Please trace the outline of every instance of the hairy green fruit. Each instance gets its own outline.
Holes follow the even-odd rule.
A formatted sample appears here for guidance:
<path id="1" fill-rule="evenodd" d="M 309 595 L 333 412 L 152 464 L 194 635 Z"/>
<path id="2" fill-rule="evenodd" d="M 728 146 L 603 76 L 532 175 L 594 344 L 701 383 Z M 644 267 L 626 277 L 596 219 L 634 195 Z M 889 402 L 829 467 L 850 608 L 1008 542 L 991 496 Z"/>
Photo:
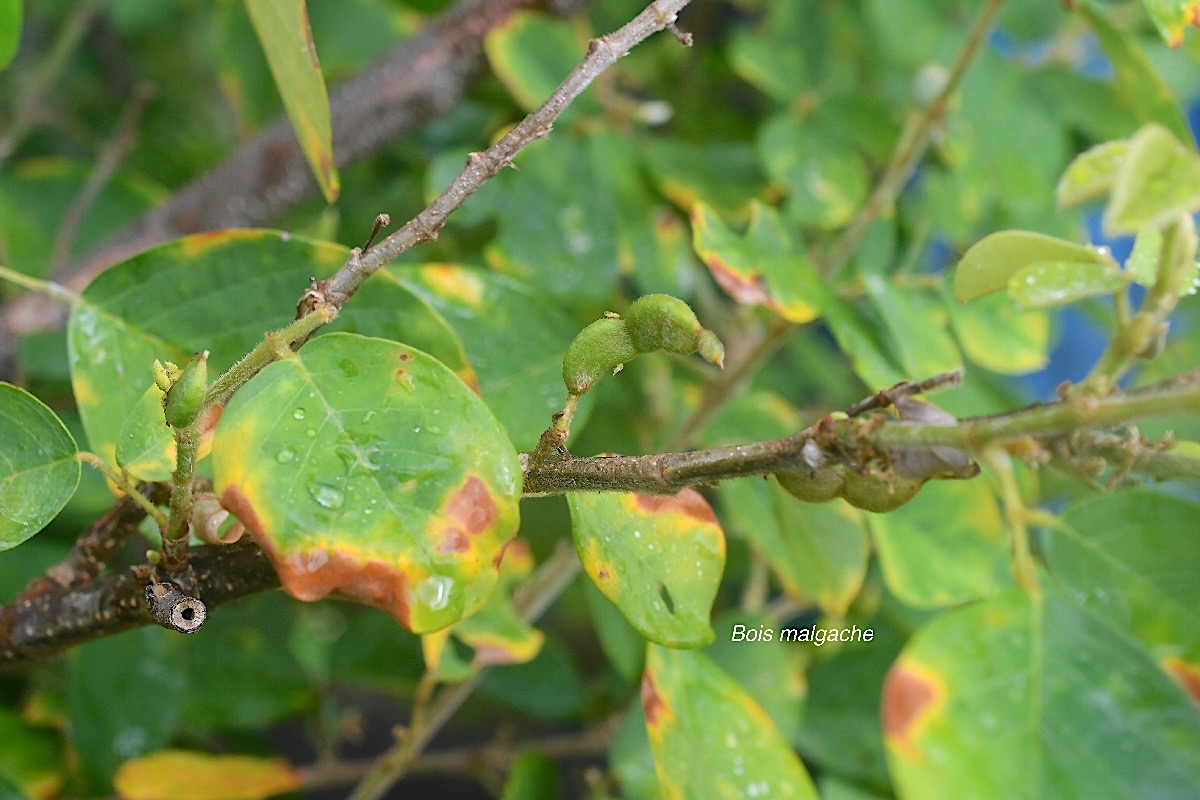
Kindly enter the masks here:
<path id="1" fill-rule="evenodd" d="M 822 503 L 836 498 L 842 495 L 846 471 L 845 465 L 832 462 L 815 469 L 803 468 L 799 470 L 776 473 L 776 477 L 783 488 L 795 497 L 808 503 Z"/>
<path id="2" fill-rule="evenodd" d="M 568 348 L 563 360 L 563 376 L 566 387 L 571 394 L 580 395 L 589 390 L 602 375 L 619 367 L 637 355 L 638 351 L 631 340 L 624 320 L 606 317 L 587 326 L 577 335 Z"/>
<path id="3" fill-rule="evenodd" d="M 197 355 L 185 368 L 164 397 L 164 412 L 167 423 L 173 427 L 185 427 L 193 423 L 202 409 L 204 396 L 207 386 L 207 367 L 208 351 Z"/>
<path id="4" fill-rule="evenodd" d="M 860 509 L 875 512 L 886 512 L 894 510 L 910 501 L 919 491 L 924 481 L 895 475 L 884 477 L 872 474 L 861 474 L 847 469 L 842 495 L 847 502 Z"/>
<path id="5" fill-rule="evenodd" d="M 691 308 L 681 300 L 665 294 L 652 294 L 641 297 L 631 305 L 626 316 L 626 322 L 632 342 L 639 352 L 650 352 L 660 350 L 681 355 L 688 355 L 699 350 L 704 358 L 715 364 L 723 363 L 723 347 L 716 336 L 702 327 Z"/>

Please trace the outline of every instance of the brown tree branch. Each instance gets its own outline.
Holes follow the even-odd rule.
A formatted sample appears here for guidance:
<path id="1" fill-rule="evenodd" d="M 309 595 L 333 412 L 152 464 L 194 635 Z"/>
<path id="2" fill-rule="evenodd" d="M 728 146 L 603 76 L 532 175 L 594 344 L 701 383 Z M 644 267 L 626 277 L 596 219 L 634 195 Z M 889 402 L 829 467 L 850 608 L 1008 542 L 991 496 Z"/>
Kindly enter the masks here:
<path id="1" fill-rule="evenodd" d="M 1200 416 L 1200 370 L 1125 393 L 1101 397 L 1075 397 L 992 416 L 963 419 L 952 425 L 918 424 L 877 415 L 866 418 L 835 418 L 830 416 L 793 435 L 779 439 L 697 451 L 636 456 L 549 459 L 539 462 L 525 475 L 525 494 L 557 494 L 581 491 L 624 491 L 672 495 L 684 487 L 796 469 L 818 456 L 853 465 L 928 448 L 951 447 L 976 455 L 996 446 L 1010 447 L 1015 455 L 1053 447 L 1060 438 L 1075 431 L 1115 427 L 1140 418 L 1183 413 Z M 143 565 L 76 587 L 44 583 L 0 609 L 0 666 L 51 657 L 74 645 L 152 622 L 143 598 L 146 582 Z M 278 587 L 279 581 L 266 557 L 252 541 L 232 545 L 195 547 L 188 558 L 195 575 L 190 588 L 209 608 L 252 593 Z M 1131 436 L 1129 447 L 1108 436 L 1079 449 L 1082 457 L 1102 456 L 1123 471 L 1142 471 L 1154 478 L 1196 479 L 1200 472 L 1200 459 L 1162 452 Z M 110 512 L 114 518 L 132 511 Z"/>
<path id="2" fill-rule="evenodd" d="M 333 89 L 330 96 L 335 162 L 341 169 L 381 150 L 384 146 L 452 108 L 459 101 L 482 63 L 482 45 L 485 34 L 516 10 L 545 4 L 547 0 L 464 0 L 432 20 L 427 27 L 390 50 L 383 58 Z M 158 243 L 199 231 L 270 224 L 300 201 L 316 193 L 318 187 L 287 119 L 281 117 L 217 166 L 178 191 L 166 204 L 154 209 L 92 251 L 51 275 L 53 281 L 78 291 L 109 266 Z M 0 318 L 0 377 L 14 375 L 16 338 L 21 334 L 58 327 L 65 321 L 66 309 L 44 297 L 28 293 L 11 302 Z M 571 0 L 554 6 L 576 7 L 587 0 Z"/>
<path id="3" fill-rule="evenodd" d="M 654 0 L 643 12 L 617 31 L 592 40 L 584 58 L 538 109 L 528 115 L 493 146 L 481 153 L 472 153 L 462 171 L 428 207 L 398 230 L 366 252 L 355 250 L 344 266 L 320 287 L 330 302 L 337 306 L 345 302 L 369 276 L 411 248 L 421 243 L 434 240 L 450 214 L 503 167 L 512 166 L 512 160 L 521 149 L 549 134 L 557 116 L 602 73 L 636 45 L 656 32 L 673 27 L 678 14 L 690 0 Z"/>
<path id="4" fill-rule="evenodd" d="M 32 660 L 48 659 L 74 646 L 93 639 L 153 623 L 145 598 L 145 565 L 130 568 L 84 585 L 56 589 L 14 601 L 0 608 L 0 667 Z M 194 591 L 209 608 L 251 594 L 278 587 L 279 579 L 267 558 L 252 541 L 217 547 L 204 546 L 191 549 L 189 564 L 194 576 Z"/>

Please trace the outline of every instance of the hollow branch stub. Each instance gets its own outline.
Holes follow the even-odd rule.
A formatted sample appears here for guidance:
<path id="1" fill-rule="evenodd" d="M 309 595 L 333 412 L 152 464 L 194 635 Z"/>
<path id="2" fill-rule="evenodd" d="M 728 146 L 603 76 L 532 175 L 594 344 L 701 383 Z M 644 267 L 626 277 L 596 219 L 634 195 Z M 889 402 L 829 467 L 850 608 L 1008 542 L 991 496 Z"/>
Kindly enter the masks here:
<path id="1" fill-rule="evenodd" d="M 205 604 L 198 599 L 184 594 L 175 584 L 169 582 L 151 583 L 146 588 L 146 598 L 150 613 L 157 624 L 182 633 L 195 633 L 203 626 L 207 613 Z"/>

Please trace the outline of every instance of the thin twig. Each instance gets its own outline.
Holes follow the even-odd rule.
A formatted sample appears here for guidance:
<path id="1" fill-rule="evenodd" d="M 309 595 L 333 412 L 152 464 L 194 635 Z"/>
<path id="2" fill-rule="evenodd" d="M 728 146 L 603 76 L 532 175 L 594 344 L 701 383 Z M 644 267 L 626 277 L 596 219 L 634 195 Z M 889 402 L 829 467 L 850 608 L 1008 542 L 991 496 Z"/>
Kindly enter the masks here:
<path id="1" fill-rule="evenodd" d="M 891 208 L 902 190 L 909 175 L 926 152 L 933 127 L 944 116 L 950 101 L 986 38 L 987 34 L 1004 0 L 988 0 L 973 24 L 938 95 L 910 120 L 869 199 L 839 236 L 820 263 L 819 270 L 824 277 L 835 277 L 854 254 L 871 223 Z M 786 341 L 796 326 L 784 320 L 777 320 L 754 346 L 740 355 L 732 354 L 724 371 L 716 375 L 706 386 L 702 402 L 670 440 L 668 449 L 681 449 L 689 445 L 693 437 L 716 412 Z"/>
<path id="2" fill-rule="evenodd" d="M 514 157 L 525 147 L 549 134 L 558 115 L 602 73 L 636 45 L 653 34 L 673 25 L 679 12 L 690 0 L 655 0 L 643 12 L 617 31 L 592 40 L 583 59 L 551 94 L 543 105 L 528 115 L 495 144 L 483 152 L 471 153 L 462 171 L 439 196 L 415 217 L 368 252 L 352 258 L 322 286 L 332 304 L 341 306 L 370 275 L 416 245 L 434 240 L 452 212 L 501 169 L 512 165 Z"/>
<path id="3" fill-rule="evenodd" d="M 84 184 L 66 209 L 54 241 L 50 258 L 50 269 L 56 271 L 65 265 L 82 220 L 122 160 L 136 142 L 138 122 L 146 105 L 154 93 L 151 85 L 147 84 L 137 87 L 123 109 L 112 136 L 104 145 Z"/>
<path id="4" fill-rule="evenodd" d="M 437 694 L 421 716 L 420 725 L 414 718 L 414 724 L 395 745 L 378 759 L 350 796 L 349 800 L 379 800 L 393 784 L 412 768 L 418 756 L 431 739 L 449 720 L 466 699 L 473 693 L 484 673 L 481 669 L 465 681 L 447 687 Z M 537 570 L 514 596 L 513 602 L 519 616 L 527 623 L 535 621 L 554 601 L 579 572 L 580 564 L 572 546 L 561 541 L 553 554 Z"/>

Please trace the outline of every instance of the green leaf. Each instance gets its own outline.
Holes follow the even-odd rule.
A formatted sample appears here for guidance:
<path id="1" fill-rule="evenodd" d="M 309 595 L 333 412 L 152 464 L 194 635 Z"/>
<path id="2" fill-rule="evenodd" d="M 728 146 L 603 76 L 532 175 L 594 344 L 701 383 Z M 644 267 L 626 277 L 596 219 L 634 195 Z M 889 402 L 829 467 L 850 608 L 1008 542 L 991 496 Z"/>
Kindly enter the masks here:
<path id="1" fill-rule="evenodd" d="M 872 631 L 872 641 L 851 641 L 834 651 L 827 648 L 819 652 L 807 670 L 808 694 L 797 745 L 805 759 L 819 766 L 823 772 L 855 777 L 872 785 L 889 785 L 879 711 L 883 679 L 903 644 L 903 637 L 892 614 L 855 623 Z"/>
<path id="2" fill-rule="evenodd" d="M 1132 36 L 1116 28 L 1105 13 L 1089 4 L 1081 4 L 1080 11 L 1093 29 L 1105 54 L 1112 64 L 1118 95 L 1140 123 L 1157 123 L 1167 128 L 1181 141 L 1190 141 L 1189 129 L 1178 104 L 1168 87 Z"/>
<path id="3" fill-rule="evenodd" d="M 1200 781 L 1200 714 L 1191 700 L 1162 671 L 1133 640 L 1096 617 L 1052 595 L 1013 591 L 988 601 L 943 614 L 921 629 L 904 649 L 885 682 L 882 713 L 891 771 L 900 799 L 935 800 L 969 797 L 1181 799 L 1192 798 Z"/>
<path id="4" fill-rule="evenodd" d="M 225 507 L 238 516 L 271 558 L 285 589 L 300 600 L 315 600 L 334 592 L 386 609 L 412 631 L 422 634 L 442 628 L 481 608 L 495 585 L 498 557 L 517 526 L 520 471 L 511 442 L 481 400 L 439 361 L 399 343 L 342 333 L 319 336 L 292 358 L 269 365 L 233 397 L 219 424 L 213 456 L 214 489 Z"/>
<path id="5" fill-rule="evenodd" d="M 1094 199 L 1110 192 L 1117 175 L 1128 154 L 1129 142 L 1125 139 L 1099 144 L 1075 157 L 1063 173 L 1056 187 L 1056 201 L 1060 210 Z"/>
<path id="6" fill-rule="evenodd" d="M 1022 231 L 1005 231 L 989 235 L 968 249 L 955 270 L 953 284 L 954 297 L 961 303 L 1008 288 L 1013 276 L 1025 268 L 1038 263 L 1056 261 L 1089 263 L 1116 266 L 1107 253 L 1082 245 L 1037 233 Z"/>
<path id="7" fill-rule="evenodd" d="M 892 359 L 884 342 L 888 341 L 881 321 L 838 298 L 829 295 L 825 300 L 823 310 L 825 321 L 843 353 L 849 357 L 859 378 L 871 391 L 889 387 L 901 381 L 918 377 L 907 375 Z"/>
<path id="8" fill-rule="evenodd" d="M 713 623 L 718 636 L 703 650 L 704 654 L 738 683 L 766 712 L 785 740 L 794 741 L 803 717 L 806 686 L 803 651 L 780 638 L 778 621 L 764 612 L 738 612 L 723 615 Z M 759 639 L 753 642 L 734 640 L 734 634 L 740 625 L 746 630 L 770 630 L 774 634 L 770 640 Z"/>
<path id="9" fill-rule="evenodd" d="M 68 344 L 73 387 L 91 450 L 113 465 L 118 440 L 132 416 L 147 424 L 146 388 L 152 383 L 151 366 L 155 358 L 186 364 L 196 352 L 209 350 L 212 375 L 229 367 L 262 339 L 263 332 L 283 327 L 295 318 L 294 303 L 313 277 L 326 278 L 344 263 L 349 251 L 341 246 L 302 239 L 285 233 L 262 230 L 234 230 L 193 235 L 151 249 L 106 270 L 85 289 L 72 311 L 68 326 Z M 367 280 L 330 328 L 400 339 L 439 358 L 470 384 L 475 379 L 454 333 L 426 304 L 381 271 Z"/>
<path id="10" fill-rule="evenodd" d="M 561 796 L 554 761 L 544 754 L 533 750 L 524 750 L 513 761 L 500 800 L 541 800 Z"/>
<path id="11" fill-rule="evenodd" d="M 1200 26 L 1200 0 L 1143 0 L 1143 4 L 1155 25 L 1166 42 L 1174 49 L 1182 44 L 1186 26 L 1191 25 Z"/>
<path id="12" fill-rule="evenodd" d="M 520 282 L 482 270 L 446 264 L 433 264 L 415 268 L 398 268 L 392 273 L 400 284 L 426 302 L 459 335 L 475 372 L 484 400 L 500 420 L 519 449 L 531 450 L 548 424 L 551 413 L 562 408 L 565 398 L 562 377 L 562 357 L 579 327 L 540 292 Z M 576 425 L 583 426 L 592 403 L 585 404 L 576 418 Z"/>
<path id="13" fill-rule="evenodd" d="M 518 11 L 490 30 L 484 40 L 484 49 L 493 71 L 524 111 L 529 112 L 539 107 L 578 63 L 584 52 L 584 45 L 575 35 L 572 24 L 565 20 L 554 20 L 543 14 L 527 11 Z M 567 121 L 580 112 L 581 106 L 574 104 L 558 119 L 557 124 Z M 594 107 L 595 103 L 585 95 L 587 103 Z"/>
<path id="14" fill-rule="evenodd" d="M 885 579 L 890 590 L 903 602 L 919 608 L 940 608 L 991 595 L 1011 585 L 1008 549 L 999 509 L 991 489 L 980 481 L 930 481 L 911 502 L 887 514 L 867 514 Z"/>
<path id="15" fill-rule="evenodd" d="M 567 497 L 572 519 L 572 532 L 578 554 L 590 578 L 605 596 L 614 603 L 634 628 L 648 639 L 675 647 L 698 647 L 713 640 L 708 618 L 724 568 L 725 542 L 723 531 L 707 502 L 697 491 L 686 489 L 672 497 L 624 493 L 571 493 Z"/>
<path id="16" fill-rule="evenodd" d="M 760 549 L 787 592 L 796 600 L 811 600 L 826 613 L 838 617 L 844 615 L 859 591 L 866 573 L 868 542 L 863 513 L 841 500 L 818 504 L 801 502 L 783 490 L 772 477 L 769 482 L 774 518 L 746 531 L 749 540 Z"/>
<path id="17" fill-rule="evenodd" d="M 537 656 L 527 663 L 499 666 L 485 671 L 479 686 L 480 693 L 527 714 L 545 718 L 560 719 L 577 714 L 587 699 L 584 684 L 571 652 L 556 640 L 548 638 Z"/>
<path id="18" fill-rule="evenodd" d="M 6 797 L 2 778 L 7 777 L 13 785 L 12 791 L 19 797 L 26 796 L 44 798 L 58 795 L 66 773 L 62 741 L 58 734 L 48 729 L 34 727 L 25 722 L 16 711 L 8 708 L 0 708 L 0 741 L 5 742 L 0 752 L 0 798 Z"/>
<path id="19" fill-rule="evenodd" d="M 80 464 L 76 458 L 77 448 L 74 440 L 60 419 L 42 402 L 24 390 L 0 381 L 0 551 L 16 546 L 44 528 L 66 504 L 74 493 L 80 479 Z"/>
<path id="20" fill-rule="evenodd" d="M 294 130 L 327 202 L 335 202 L 339 192 L 339 179 L 333 155 L 329 104 L 324 80 L 314 45 L 304 0 L 245 0 L 248 11 L 265 54 Z"/>
<path id="21" fill-rule="evenodd" d="M 618 268 L 617 204 L 622 201 L 609 183 L 603 147 L 591 140 L 582 141 L 565 136 L 554 136 L 526 148 L 516 160 L 519 171 L 503 176 L 504 200 L 500 208 L 498 233 L 484 251 L 489 264 L 501 272 L 517 278 L 562 301 L 598 306 L 607 300 Z M 587 192 L 577 192 L 579 186 L 593 187 Z"/>
<path id="22" fill-rule="evenodd" d="M 866 292 L 890 332 L 888 341 L 907 373 L 914 379 L 960 368 L 962 364 L 962 357 L 955 343 L 946 329 L 947 315 L 932 292 L 920 288 L 899 286 L 877 274 L 870 274 L 863 279 Z"/>
<path id="23" fill-rule="evenodd" d="M 1062 519 L 1063 524 L 1049 529 L 1045 549 L 1047 565 L 1058 582 L 1079 604 L 1132 633 L 1145 643 L 1163 667 L 1200 701 L 1200 586 L 1189 577 L 1200 565 L 1200 538 L 1180 535 L 1180 531 L 1188 530 L 1200 509 L 1200 505 L 1147 489 L 1094 496 L 1070 507 Z"/>
<path id="24" fill-rule="evenodd" d="M 30 800 L 30 796 L 19 783 L 15 777 L 11 776 L 7 770 L 0 766 L 0 800 Z"/>
<path id="25" fill-rule="evenodd" d="M 752 206 L 750 226 L 741 236 L 725 225 L 713 209 L 702 203 L 697 203 L 692 211 L 693 246 L 724 291 L 740 303 L 765 305 L 788 321 L 798 323 L 810 321 L 820 314 L 825 293 L 819 277 L 800 244 L 794 241 L 776 211 L 756 201 Z"/>
<path id="26" fill-rule="evenodd" d="M 609 768 L 619 784 L 622 797 L 631 800 L 661 800 L 662 797 L 647 734 L 645 718 L 640 701 L 635 698 L 622 720 L 608 753 Z M 647 649 L 643 640 L 643 650 Z"/>
<path id="27" fill-rule="evenodd" d="M 788 115 L 775 118 L 764 125 L 758 137 L 757 151 L 767 173 L 788 197 L 786 215 L 802 226 L 829 229 L 838 228 L 848 223 L 858 208 L 865 200 L 870 187 L 870 175 L 863 159 L 853 148 L 820 128 L 803 122 Z"/>
<path id="28" fill-rule="evenodd" d="M 1058 261 L 1049 261 L 1031 264 L 1015 273 L 1010 280 L 1008 290 L 1009 297 L 1015 303 L 1026 308 L 1036 308 L 1063 305 L 1090 297 L 1111 294 L 1124 288 L 1127 282 L 1125 275 L 1113 265 L 1090 262 Z"/>
<path id="29" fill-rule="evenodd" d="M 1141 129 L 1130 142 L 1128 152 L 1114 182 L 1111 199 L 1104 215 L 1104 228 L 1109 234 L 1134 233 L 1148 226 L 1162 226 L 1182 214 L 1190 214 L 1200 208 L 1200 155 L 1184 145 L 1164 127 L 1151 124 Z"/>
<path id="30" fill-rule="evenodd" d="M 687 800 L 742 800 L 750 798 L 817 800 L 817 793 L 802 763 L 766 713 L 737 683 L 702 654 L 650 645 L 642 689 L 642 703 L 658 778 L 666 796 Z"/>
<path id="31" fill-rule="evenodd" d="M 116 443 L 115 457 L 117 465 L 138 480 L 164 481 L 169 478 L 175 467 L 174 439 L 171 428 L 166 424 L 162 402 L 165 392 L 151 382 L 126 419 Z"/>
<path id="32" fill-rule="evenodd" d="M 22 23 L 23 0 L 0 0 L 0 70 L 6 68 L 15 56 L 19 46 Z"/>
<path id="33" fill-rule="evenodd" d="M 1138 232 L 1132 251 L 1125 265 L 1125 271 L 1132 280 L 1148 288 L 1152 288 L 1158 282 L 1159 264 L 1163 241 L 1162 231 L 1155 227 L 1147 227 Z"/>
<path id="34" fill-rule="evenodd" d="M 207 618 L 201 636 L 185 636 L 180 642 L 187 688 L 182 698 L 181 720 L 188 730 L 198 733 L 219 730 L 258 731 L 315 705 L 316 696 L 301 666 L 289 651 L 288 642 L 294 631 L 293 614 L 294 604 L 280 592 L 265 592 L 244 599 Z"/>
<path id="35" fill-rule="evenodd" d="M 752 33 L 745 29 L 739 29 L 732 35 L 727 54 L 730 66 L 736 74 L 778 102 L 790 103 L 802 92 L 811 86 L 811 81 L 802 49 L 797 44 L 764 27 L 763 34 Z"/>
<path id="36" fill-rule="evenodd" d="M 692 213 L 697 203 L 703 203 L 722 215 L 744 220 L 750 215 L 754 201 L 763 201 L 768 194 L 766 181 L 760 170 L 754 151 L 748 144 L 735 141 L 717 141 L 702 144 L 653 138 L 639 144 L 644 159 L 661 192 L 685 213 Z"/>
<path id="37" fill-rule="evenodd" d="M 158 750 L 165 746 L 175 730 L 179 705 L 184 687 L 183 673 L 172 666 L 176 655 L 173 634 L 155 626 L 145 628 L 88 642 L 71 651 L 68 695 L 73 745 L 84 771 L 100 788 L 108 786 L 119 765 L 126 760 Z"/>
<path id="38" fill-rule="evenodd" d="M 639 678 L 644 668 L 645 640 L 628 622 L 620 612 L 596 587 L 594 583 L 587 581 L 585 585 L 585 593 L 591 621 L 602 649 L 616 673 L 631 685 Z"/>
<path id="39" fill-rule="evenodd" d="M 996 294 L 965 304 L 954 302 L 947 290 L 945 306 L 950 316 L 951 324 L 959 344 L 967 358 L 987 369 L 1004 374 L 1022 374 L 1042 368 L 1048 362 L 1049 346 L 1049 315 L 1044 309 L 1019 309 L 1004 295 Z"/>
<path id="40" fill-rule="evenodd" d="M 500 567 L 498 586 L 480 611 L 456 623 L 451 630 L 458 639 L 473 649 L 474 653 L 471 664 L 474 668 L 494 665 L 527 663 L 537 656 L 545 640 L 544 634 L 525 622 L 514 608 L 511 597 L 515 587 L 533 570 L 533 558 L 527 543 L 521 539 L 515 539 L 506 544 Z"/>

